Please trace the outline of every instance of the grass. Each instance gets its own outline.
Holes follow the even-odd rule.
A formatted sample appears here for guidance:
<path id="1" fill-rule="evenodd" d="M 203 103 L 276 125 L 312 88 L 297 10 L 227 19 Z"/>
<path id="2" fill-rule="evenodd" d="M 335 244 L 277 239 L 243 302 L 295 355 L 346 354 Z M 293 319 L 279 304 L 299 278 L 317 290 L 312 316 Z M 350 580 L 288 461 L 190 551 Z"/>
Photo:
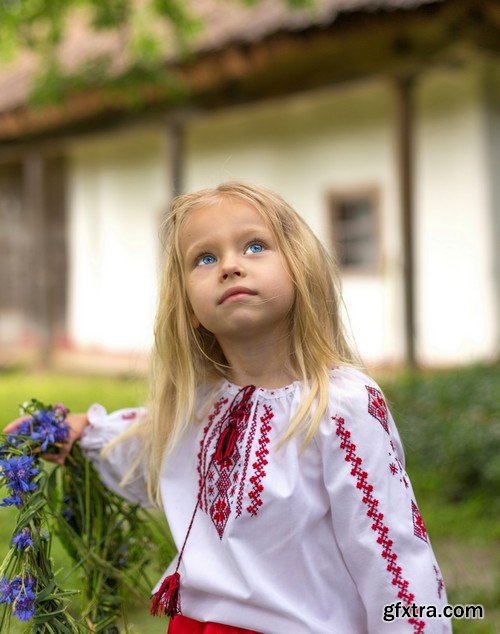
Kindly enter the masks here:
<path id="1" fill-rule="evenodd" d="M 379 378 L 404 442 L 408 469 L 415 493 L 445 579 L 449 604 L 481 603 L 485 608 L 486 619 L 473 621 L 454 620 L 454 631 L 459 634 L 492 634 L 500 629 L 500 562 L 498 508 L 498 486 L 500 481 L 499 446 L 500 438 L 498 405 L 499 401 L 500 366 L 475 365 L 467 368 L 436 372 L 412 373 L 404 372 Z M 18 372 L 5 372 L 0 375 L 0 427 L 18 416 L 17 404 L 33 396 L 45 402 L 63 402 L 73 411 L 85 411 L 92 402 L 100 402 L 110 411 L 121 407 L 144 404 L 147 390 L 145 381 L 133 378 L 119 379 L 48 374 L 29 374 Z M 129 605 L 128 616 L 131 632 L 155 634 L 166 630 L 166 621 L 149 617 L 147 597 L 142 605 Z M 4 557 L 11 535 L 13 514 L 11 509 L 1 509 L 0 538 L 0 559 Z M 61 547 L 55 543 L 54 559 L 63 576 L 70 565 Z M 68 587 L 78 587 L 78 578 L 74 575 L 67 580 Z M 161 569 L 150 574 L 159 576 Z M 12 629 L 13 634 L 23 631 Z"/>

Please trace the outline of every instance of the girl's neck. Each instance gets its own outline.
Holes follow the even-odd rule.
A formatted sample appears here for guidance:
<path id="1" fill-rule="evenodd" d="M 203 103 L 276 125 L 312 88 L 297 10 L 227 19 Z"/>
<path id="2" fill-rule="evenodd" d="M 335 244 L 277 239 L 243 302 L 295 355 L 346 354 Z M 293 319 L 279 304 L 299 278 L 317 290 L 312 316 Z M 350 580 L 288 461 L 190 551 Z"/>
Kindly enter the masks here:
<path id="1" fill-rule="evenodd" d="M 266 337 L 259 341 L 255 339 L 240 341 L 219 341 L 225 357 L 231 369 L 228 373 L 228 381 L 240 386 L 252 385 L 268 389 L 275 389 L 288 385 L 299 378 L 291 367 L 288 349 L 288 338 L 272 339 Z"/>
<path id="2" fill-rule="evenodd" d="M 238 374 L 232 372 L 228 379 L 230 382 L 242 387 L 248 385 L 254 385 L 259 388 L 272 389 L 278 389 L 286 386 L 295 381 L 298 377 L 292 374 L 287 374 L 283 373 L 281 374 L 265 375 L 261 374 L 252 377 L 251 375 L 242 373 Z"/>

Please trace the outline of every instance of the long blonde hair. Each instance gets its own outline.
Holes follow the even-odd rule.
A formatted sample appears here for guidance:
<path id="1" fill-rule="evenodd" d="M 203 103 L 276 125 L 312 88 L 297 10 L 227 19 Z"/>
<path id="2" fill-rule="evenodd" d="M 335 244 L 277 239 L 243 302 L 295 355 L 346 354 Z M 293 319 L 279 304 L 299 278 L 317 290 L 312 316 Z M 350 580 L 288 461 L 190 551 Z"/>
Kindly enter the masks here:
<path id="1" fill-rule="evenodd" d="M 341 317 L 341 287 L 338 267 L 333 256 L 329 254 L 305 222 L 282 197 L 268 189 L 239 181 L 230 181 L 213 188 L 175 197 L 162 225 L 165 258 L 154 331 L 154 348 L 152 357 L 148 418 L 135 426 L 113 444 L 132 434 L 140 434 L 148 471 L 148 496 L 159 504 L 159 481 L 163 458 L 173 449 L 187 427 L 195 421 L 199 412 L 195 411 L 197 388 L 202 385 L 217 387 L 220 381 L 228 378 L 229 367 L 215 336 L 202 326 L 195 327 L 186 291 L 179 242 L 179 231 L 186 214 L 190 211 L 216 203 L 226 197 L 235 198 L 255 208 L 270 226 L 295 288 L 295 299 L 288 318 L 290 330 L 289 349 L 290 369 L 308 389 L 281 442 L 285 442 L 300 429 L 304 432 L 303 447 L 312 439 L 327 408 L 329 387 L 329 370 L 336 365 L 362 366 L 359 356 L 348 339 Z"/>

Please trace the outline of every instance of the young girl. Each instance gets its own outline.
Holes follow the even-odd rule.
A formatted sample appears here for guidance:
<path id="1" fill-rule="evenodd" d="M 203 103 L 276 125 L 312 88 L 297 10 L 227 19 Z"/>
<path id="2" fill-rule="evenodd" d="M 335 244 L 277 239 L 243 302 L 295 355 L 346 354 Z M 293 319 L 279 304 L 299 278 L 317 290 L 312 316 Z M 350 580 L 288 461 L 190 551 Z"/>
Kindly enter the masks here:
<path id="1" fill-rule="evenodd" d="M 420 615 L 420 606 L 437 606 L 436 613 L 447 603 L 443 582 L 406 472 L 399 435 L 378 384 L 363 373 L 342 329 L 338 268 L 300 216 L 277 193 L 237 181 L 175 198 L 166 220 L 165 263 L 156 322 L 150 409 L 125 409 L 108 415 L 101 405 L 93 405 L 86 414 L 71 415 L 72 437 L 61 455 L 47 458 L 62 462 L 76 437 L 107 485 L 133 502 L 163 505 L 179 554 L 153 591 L 152 612 L 172 615 L 168 633 L 362 634 L 368 632 L 450 632 L 449 622 L 443 618 L 430 619 Z"/>

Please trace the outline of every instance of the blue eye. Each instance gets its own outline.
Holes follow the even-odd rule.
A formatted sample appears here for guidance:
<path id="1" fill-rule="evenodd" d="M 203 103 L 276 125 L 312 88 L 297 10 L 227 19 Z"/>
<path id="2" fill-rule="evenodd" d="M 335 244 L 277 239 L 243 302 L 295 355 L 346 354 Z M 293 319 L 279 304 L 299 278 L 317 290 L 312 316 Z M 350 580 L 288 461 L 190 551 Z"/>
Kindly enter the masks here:
<path id="1" fill-rule="evenodd" d="M 209 254 L 205 254 L 205 255 L 200 256 L 198 260 L 198 263 L 206 265 L 211 264 L 214 262 L 215 262 L 215 257 Z M 207 259 L 211 259 L 211 261 L 207 261 Z"/>
<path id="2" fill-rule="evenodd" d="M 195 262 L 197 266 L 202 265 L 210 265 L 216 263 L 216 257 L 209 253 L 201 253 L 196 257 Z M 258 240 L 253 240 L 250 242 L 248 242 L 245 251 L 246 253 L 249 249 L 251 253 L 255 254 L 260 253 L 264 251 L 266 247 L 262 241 Z"/>
<path id="3" fill-rule="evenodd" d="M 257 242 L 252 242 L 248 247 L 250 250 L 251 248 L 252 253 L 259 253 L 263 251 L 263 246 L 261 243 Z"/>

